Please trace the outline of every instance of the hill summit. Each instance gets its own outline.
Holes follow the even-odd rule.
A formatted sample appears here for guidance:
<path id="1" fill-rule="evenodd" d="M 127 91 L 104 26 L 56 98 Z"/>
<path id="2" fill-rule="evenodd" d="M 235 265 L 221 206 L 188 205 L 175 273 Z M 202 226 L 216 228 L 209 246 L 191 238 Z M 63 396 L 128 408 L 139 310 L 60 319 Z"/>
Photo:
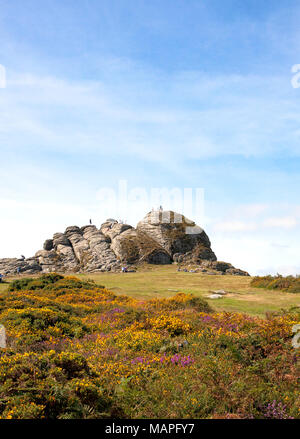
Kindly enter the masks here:
<path id="1" fill-rule="evenodd" d="M 91 272 L 120 271 L 122 266 L 145 263 L 154 264 L 172 264 L 170 263 L 197 265 L 199 270 L 211 274 L 225 274 L 248 275 L 248 273 L 235 268 L 230 263 L 218 262 L 215 254 L 212 250 L 210 241 L 203 229 L 187 218 L 175 212 L 159 210 L 150 212 L 138 223 L 136 228 L 119 222 L 113 219 L 109 219 L 100 226 L 99 230 L 94 224 L 81 227 L 75 226 L 67 227 L 64 233 L 55 233 L 52 238 L 45 241 L 43 249 L 38 251 L 33 257 L 26 259 L 0 259 L 0 273 L 7 275 L 13 275 L 19 272 L 30 274 L 41 272 L 47 273 L 54 272 Z"/>

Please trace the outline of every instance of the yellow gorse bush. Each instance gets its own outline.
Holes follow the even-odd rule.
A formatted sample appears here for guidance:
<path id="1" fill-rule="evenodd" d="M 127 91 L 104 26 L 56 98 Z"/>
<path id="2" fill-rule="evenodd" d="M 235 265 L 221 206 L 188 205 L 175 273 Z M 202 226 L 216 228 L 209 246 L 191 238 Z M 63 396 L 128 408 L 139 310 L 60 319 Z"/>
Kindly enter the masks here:
<path id="1" fill-rule="evenodd" d="M 146 327 L 148 326 L 151 328 L 158 330 L 162 329 L 166 329 L 170 334 L 174 335 L 178 335 L 188 333 L 191 329 L 189 324 L 186 323 L 177 317 L 175 316 L 171 316 L 163 314 L 156 317 L 150 318 L 146 320 Z"/>

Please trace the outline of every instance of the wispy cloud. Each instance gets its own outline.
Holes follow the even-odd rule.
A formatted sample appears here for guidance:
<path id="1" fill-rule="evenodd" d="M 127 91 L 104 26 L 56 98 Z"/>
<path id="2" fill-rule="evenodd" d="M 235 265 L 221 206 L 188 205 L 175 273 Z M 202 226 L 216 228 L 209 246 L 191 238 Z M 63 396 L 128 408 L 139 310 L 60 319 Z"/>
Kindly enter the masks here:
<path id="1" fill-rule="evenodd" d="M 285 78 L 280 79 L 271 77 L 259 78 L 249 76 L 221 77 L 213 79 L 200 72 L 183 76 L 171 75 L 161 80 L 158 76 L 148 80 L 146 71 L 139 79 L 134 91 L 131 84 L 136 80 L 133 66 L 130 82 L 119 83 L 115 91 L 112 86 L 113 79 L 108 83 L 97 81 L 70 81 L 53 77 L 41 77 L 27 74 L 8 77 L 8 88 L 3 92 L 1 109 L 2 115 L 0 129 L 2 136 L 9 135 L 11 148 L 22 148 L 25 142 L 37 147 L 51 150 L 60 149 L 78 151 L 93 151 L 104 155 L 112 152 L 121 155 L 136 155 L 148 161 L 175 162 L 181 162 L 183 153 L 185 160 L 201 159 L 231 154 L 239 156 L 263 156 L 281 153 L 283 143 L 286 154 L 299 155 L 299 130 L 295 118 L 300 118 L 300 108 L 296 107 L 296 95 L 283 96 L 281 90 L 289 86 Z M 256 95 L 251 94 L 255 87 Z M 138 94 L 143 89 L 143 96 Z"/>
<path id="2" fill-rule="evenodd" d="M 293 228 L 298 224 L 297 220 L 293 217 L 281 217 L 277 218 L 268 218 L 265 220 L 264 220 L 263 224 L 265 227 L 286 228 L 288 229 Z"/>
<path id="3" fill-rule="evenodd" d="M 231 232 L 235 232 L 248 231 L 255 230 L 257 227 L 255 223 L 248 223 L 240 221 L 224 221 L 226 222 L 217 223 L 213 228 L 217 231 Z"/>

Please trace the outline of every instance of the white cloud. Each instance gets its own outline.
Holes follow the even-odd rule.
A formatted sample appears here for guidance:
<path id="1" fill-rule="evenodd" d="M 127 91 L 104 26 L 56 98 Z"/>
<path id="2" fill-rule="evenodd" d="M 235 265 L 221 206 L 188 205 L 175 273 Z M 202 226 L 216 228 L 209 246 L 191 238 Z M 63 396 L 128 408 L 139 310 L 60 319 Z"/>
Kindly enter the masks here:
<path id="1" fill-rule="evenodd" d="M 263 221 L 263 225 L 264 227 L 279 228 L 284 228 L 289 229 L 295 227 L 298 223 L 296 218 L 292 217 L 276 217 L 272 218 L 268 218 Z"/>
<path id="2" fill-rule="evenodd" d="M 217 203 L 214 207 L 214 215 L 207 224 L 206 230 L 212 242 L 212 247 L 218 258 L 232 263 L 236 266 L 249 272 L 253 275 L 272 274 L 279 272 L 285 275 L 290 274 L 300 274 L 300 268 L 297 262 L 299 258 L 298 251 L 300 244 L 300 229 L 296 214 L 299 208 L 298 204 L 290 204 L 286 203 L 250 204 L 242 204 L 235 207 L 227 206 L 222 206 L 223 217 L 219 217 L 221 209 Z M 280 215 L 284 210 L 285 216 Z M 270 216 L 271 211 L 275 216 Z"/>
<path id="3" fill-rule="evenodd" d="M 245 204 L 236 206 L 233 210 L 233 214 L 237 216 L 242 216 L 251 217 L 256 217 L 263 213 L 269 208 L 268 204 L 259 203 L 255 204 Z"/>
<path id="4" fill-rule="evenodd" d="M 276 228 L 279 229 L 291 229 L 297 226 L 299 222 L 297 218 L 299 207 L 296 205 L 278 203 L 266 204 L 260 203 L 258 204 L 244 204 L 231 208 L 227 208 L 226 212 L 223 209 L 223 217 L 219 218 L 219 211 L 217 208 L 215 214 L 217 218 L 216 220 L 210 219 L 210 223 L 216 232 L 241 232 L 260 231 L 264 233 Z M 280 213 L 284 211 L 289 215 L 283 216 L 269 216 L 270 212 Z"/>
<path id="5" fill-rule="evenodd" d="M 246 234 L 242 236 L 237 236 L 233 233 L 210 235 L 212 243 L 212 247 L 216 254 L 219 260 L 224 260 L 229 262 L 239 268 L 246 270 L 252 275 L 260 275 L 281 273 L 285 275 L 292 274 L 300 274 L 300 266 L 295 264 L 298 259 L 298 249 L 300 242 L 300 238 L 296 236 L 293 245 L 276 249 L 271 245 L 269 238 L 256 233 Z"/>
<path id="6" fill-rule="evenodd" d="M 294 117 L 300 117 L 300 111 L 295 102 L 296 96 L 292 95 L 288 98 L 281 93 L 285 80 L 271 77 L 261 78 L 249 75 L 220 76 L 213 78 L 200 72 L 178 74 L 166 76 L 156 72 L 150 79 L 147 71 L 135 73 L 135 66 L 131 64 L 129 73 L 122 82 L 119 71 L 114 85 L 114 69 L 110 80 L 100 78 L 96 81 L 69 81 L 51 76 L 43 77 L 31 74 L 10 74 L 7 88 L 2 94 L 0 130 L 13 148 L 20 148 L 20 140 L 35 147 L 52 150 L 97 152 L 103 154 L 116 153 L 120 156 L 133 155 L 141 157 L 148 161 L 159 161 L 167 166 L 171 162 L 180 163 L 182 159 L 198 159 L 230 154 L 248 157 L 266 155 L 278 151 L 279 143 L 287 145 L 286 150 L 293 154 L 299 154 L 299 143 L 298 124 Z"/>
<path id="7" fill-rule="evenodd" d="M 252 223 L 248 223 L 240 221 L 224 221 L 226 222 L 221 222 L 214 225 L 214 230 L 218 231 L 229 232 L 235 232 L 248 231 L 255 230 L 257 226 L 256 224 Z"/>

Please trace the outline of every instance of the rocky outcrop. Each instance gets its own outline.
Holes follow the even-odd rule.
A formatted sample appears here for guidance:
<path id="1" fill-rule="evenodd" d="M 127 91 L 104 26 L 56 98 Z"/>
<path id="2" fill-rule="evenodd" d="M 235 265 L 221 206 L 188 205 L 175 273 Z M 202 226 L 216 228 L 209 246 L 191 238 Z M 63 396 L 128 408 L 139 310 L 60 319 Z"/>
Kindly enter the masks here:
<path id="1" fill-rule="evenodd" d="M 43 250 L 35 253 L 43 272 L 63 271 L 72 272 L 77 272 L 82 271 L 86 272 L 109 271 L 120 270 L 120 263 L 117 259 L 116 255 L 111 248 L 109 239 L 99 230 L 93 225 L 81 227 L 74 226 L 68 227 L 64 234 L 56 233 L 53 237 L 53 249 L 49 250 Z M 45 249 L 50 240 L 47 240 L 44 245 Z"/>
<path id="2" fill-rule="evenodd" d="M 246 276 L 250 276 L 248 272 L 242 270 L 234 267 L 232 264 L 224 262 L 216 261 L 202 261 L 196 268 L 190 269 L 191 265 L 194 266 L 194 262 L 187 258 L 181 259 L 175 261 L 179 264 L 178 271 L 188 271 L 196 273 L 204 273 L 207 275 L 229 275 Z"/>
<path id="3" fill-rule="evenodd" d="M 247 272 L 234 267 L 232 264 L 226 262 L 220 261 L 202 261 L 200 268 L 204 273 L 212 270 L 216 272 L 216 274 L 220 274 L 244 276 L 249 276 L 249 273 Z"/>
<path id="4" fill-rule="evenodd" d="M 111 218 L 101 225 L 100 229 L 93 225 L 81 227 L 75 226 L 68 227 L 64 233 L 55 233 L 52 238 L 45 241 L 43 249 L 38 251 L 33 258 L 25 259 L 0 259 L 0 273 L 6 275 L 14 275 L 19 271 L 26 274 L 58 272 L 83 272 L 120 271 L 122 265 L 143 263 L 156 264 L 169 264 L 173 262 L 180 264 L 190 263 L 199 265 L 199 270 L 219 274 L 243 275 L 247 273 L 235 268 L 230 264 L 218 262 L 216 256 L 212 250 L 210 240 L 204 231 L 193 222 L 178 214 L 170 211 L 158 211 L 148 213 L 144 219 L 134 228 L 127 224 L 122 224 Z"/>
<path id="5" fill-rule="evenodd" d="M 10 258 L 0 259 L 0 273 L 4 275 L 16 274 L 18 271 L 18 269 L 23 273 L 29 274 L 33 274 L 42 271 L 42 267 L 39 264 L 37 258 L 33 257 L 34 258 L 29 258 L 25 260 L 21 259 L 14 258 Z"/>

